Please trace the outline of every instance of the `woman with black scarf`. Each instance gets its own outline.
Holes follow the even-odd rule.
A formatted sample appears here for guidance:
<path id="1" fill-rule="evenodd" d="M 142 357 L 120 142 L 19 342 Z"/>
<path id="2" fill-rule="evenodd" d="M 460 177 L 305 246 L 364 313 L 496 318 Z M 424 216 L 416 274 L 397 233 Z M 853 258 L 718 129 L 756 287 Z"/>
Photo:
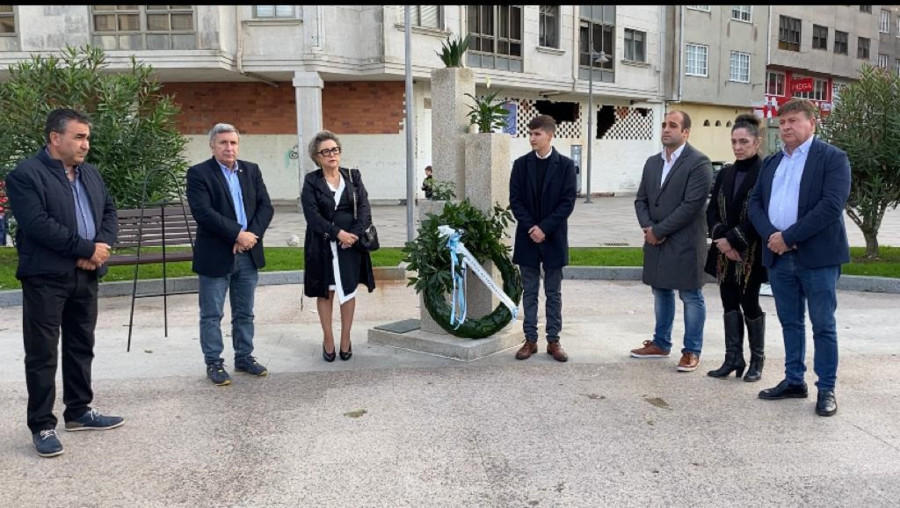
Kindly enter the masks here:
<path id="1" fill-rule="evenodd" d="M 749 195 L 756 182 L 762 162 L 758 153 L 760 145 L 760 121 L 752 114 L 742 114 L 736 118 L 731 134 L 732 148 L 736 158 L 735 163 L 722 169 L 716 178 L 707 211 L 709 234 L 712 239 L 705 270 L 717 278 L 723 305 L 726 354 L 722 367 L 707 373 L 712 377 L 726 377 L 732 372 L 741 378 L 746 367 L 743 352 L 744 327 L 746 323 L 750 354 L 750 365 L 744 380 L 750 382 L 760 380 L 764 362 L 765 315 L 759 304 L 759 292 L 761 284 L 767 281 L 767 273 L 761 262 L 762 240 L 751 224 L 748 214 Z"/>

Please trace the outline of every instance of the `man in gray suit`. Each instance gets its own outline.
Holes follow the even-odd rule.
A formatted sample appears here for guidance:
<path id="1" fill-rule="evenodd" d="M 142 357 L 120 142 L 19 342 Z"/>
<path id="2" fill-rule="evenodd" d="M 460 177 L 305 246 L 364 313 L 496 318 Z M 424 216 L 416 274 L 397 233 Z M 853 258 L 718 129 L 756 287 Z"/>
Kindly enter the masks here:
<path id="1" fill-rule="evenodd" d="M 681 359 L 677 367 L 677 371 L 690 372 L 698 367 L 702 347 L 705 316 L 705 305 L 702 293 L 705 275 L 703 268 L 707 250 L 705 219 L 705 210 L 712 177 L 712 166 L 707 156 L 687 144 L 691 125 L 690 117 L 682 111 L 672 111 L 665 116 L 661 138 L 664 148 L 660 154 L 651 156 L 644 165 L 642 178 L 635 201 L 636 214 L 645 237 L 642 281 L 651 286 L 654 295 L 656 324 L 653 339 L 644 341 L 642 347 L 631 351 L 631 356 L 637 358 L 657 358 L 668 357 L 672 348 L 671 335 L 675 312 L 674 292 L 676 288 L 684 305 L 685 333 Z"/>

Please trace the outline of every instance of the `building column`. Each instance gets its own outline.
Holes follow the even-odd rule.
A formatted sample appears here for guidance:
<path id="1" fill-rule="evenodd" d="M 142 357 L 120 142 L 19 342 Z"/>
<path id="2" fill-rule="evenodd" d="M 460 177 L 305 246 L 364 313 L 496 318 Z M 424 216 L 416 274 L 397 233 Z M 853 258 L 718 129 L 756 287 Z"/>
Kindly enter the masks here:
<path id="1" fill-rule="evenodd" d="M 325 84 L 317 72 L 295 71 L 292 83 L 295 89 L 296 114 L 297 118 L 298 165 L 299 179 L 298 200 L 297 205 L 298 211 L 302 213 L 302 208 L 299 197 L 302 193 L 303 182 L 307 173 L 315 170 L 316 166 L 307 154 L 307 145 L 314 136 L 323 129 L 322 90 Z"/>

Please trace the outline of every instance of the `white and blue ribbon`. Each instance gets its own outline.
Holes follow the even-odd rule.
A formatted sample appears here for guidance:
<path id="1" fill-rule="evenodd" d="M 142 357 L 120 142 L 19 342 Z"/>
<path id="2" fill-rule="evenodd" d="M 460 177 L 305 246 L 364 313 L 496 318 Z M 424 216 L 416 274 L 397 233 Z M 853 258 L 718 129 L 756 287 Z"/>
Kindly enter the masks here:
<path id="1" fill-rule="evenodd" d="M 510 311 L 515 320 L 517 316 L 518 306 L 497 284 L 460 240 L 461 234 L 456 230 L 446 225 L 442 225 L 437 228 L 442 237 L 447 237 L 446 247 L 450 250 L 451 264 L 451 275 L 453 282 L 453 291 L 451 295 L 451 312 L 450 323 L 456 330 L 465 321 L 467 312 L 466 303 L 466 276 L 467 270 L 470 266 L 475 274 L 488 288 Z M 462 269 L 457 273 L 457 264 Z"/>

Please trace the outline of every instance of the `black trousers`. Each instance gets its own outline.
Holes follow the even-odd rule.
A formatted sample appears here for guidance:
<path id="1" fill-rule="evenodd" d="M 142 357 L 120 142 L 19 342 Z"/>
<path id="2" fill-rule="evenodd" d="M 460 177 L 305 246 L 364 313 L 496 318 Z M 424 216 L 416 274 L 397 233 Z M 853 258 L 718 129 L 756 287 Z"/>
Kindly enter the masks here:
<path id="1" fill-rule="evenodd" d="M 97 296 L 98 282 L 95 272 L 76 269 L 70 274 L 55 276 L 35 276 L 22 278 L 23 306 L 23 334 L 25 353 L 26 384 L 28 392 L 27 423 L 32 433 L 55 428 L 57 421 L 53 411 L 56 394 L 55 388 L 60 332 L 62 337 L 63 400 L 66 406 L 63 416 L 66 422 L 78 418 L 88 410 L 93 397 L 91 385 L 91 369 L 95 339 L 94 334 L 97 317 Z"/>
<path id="2" fill-rule="evenodd" d="M 747 285 L 746 290 L 742 291 L 741 285 L 737 283 L 727 282 L 720 283 L 720 293 L 723 305 L 723 309 L 725 313 L 738 310 L 743 309 L 743 314 L 749 319 L 755 319 L 762 315 L 762 310 L 759 304 L 759 293 L 762 282 L 751 280 Z"/>

